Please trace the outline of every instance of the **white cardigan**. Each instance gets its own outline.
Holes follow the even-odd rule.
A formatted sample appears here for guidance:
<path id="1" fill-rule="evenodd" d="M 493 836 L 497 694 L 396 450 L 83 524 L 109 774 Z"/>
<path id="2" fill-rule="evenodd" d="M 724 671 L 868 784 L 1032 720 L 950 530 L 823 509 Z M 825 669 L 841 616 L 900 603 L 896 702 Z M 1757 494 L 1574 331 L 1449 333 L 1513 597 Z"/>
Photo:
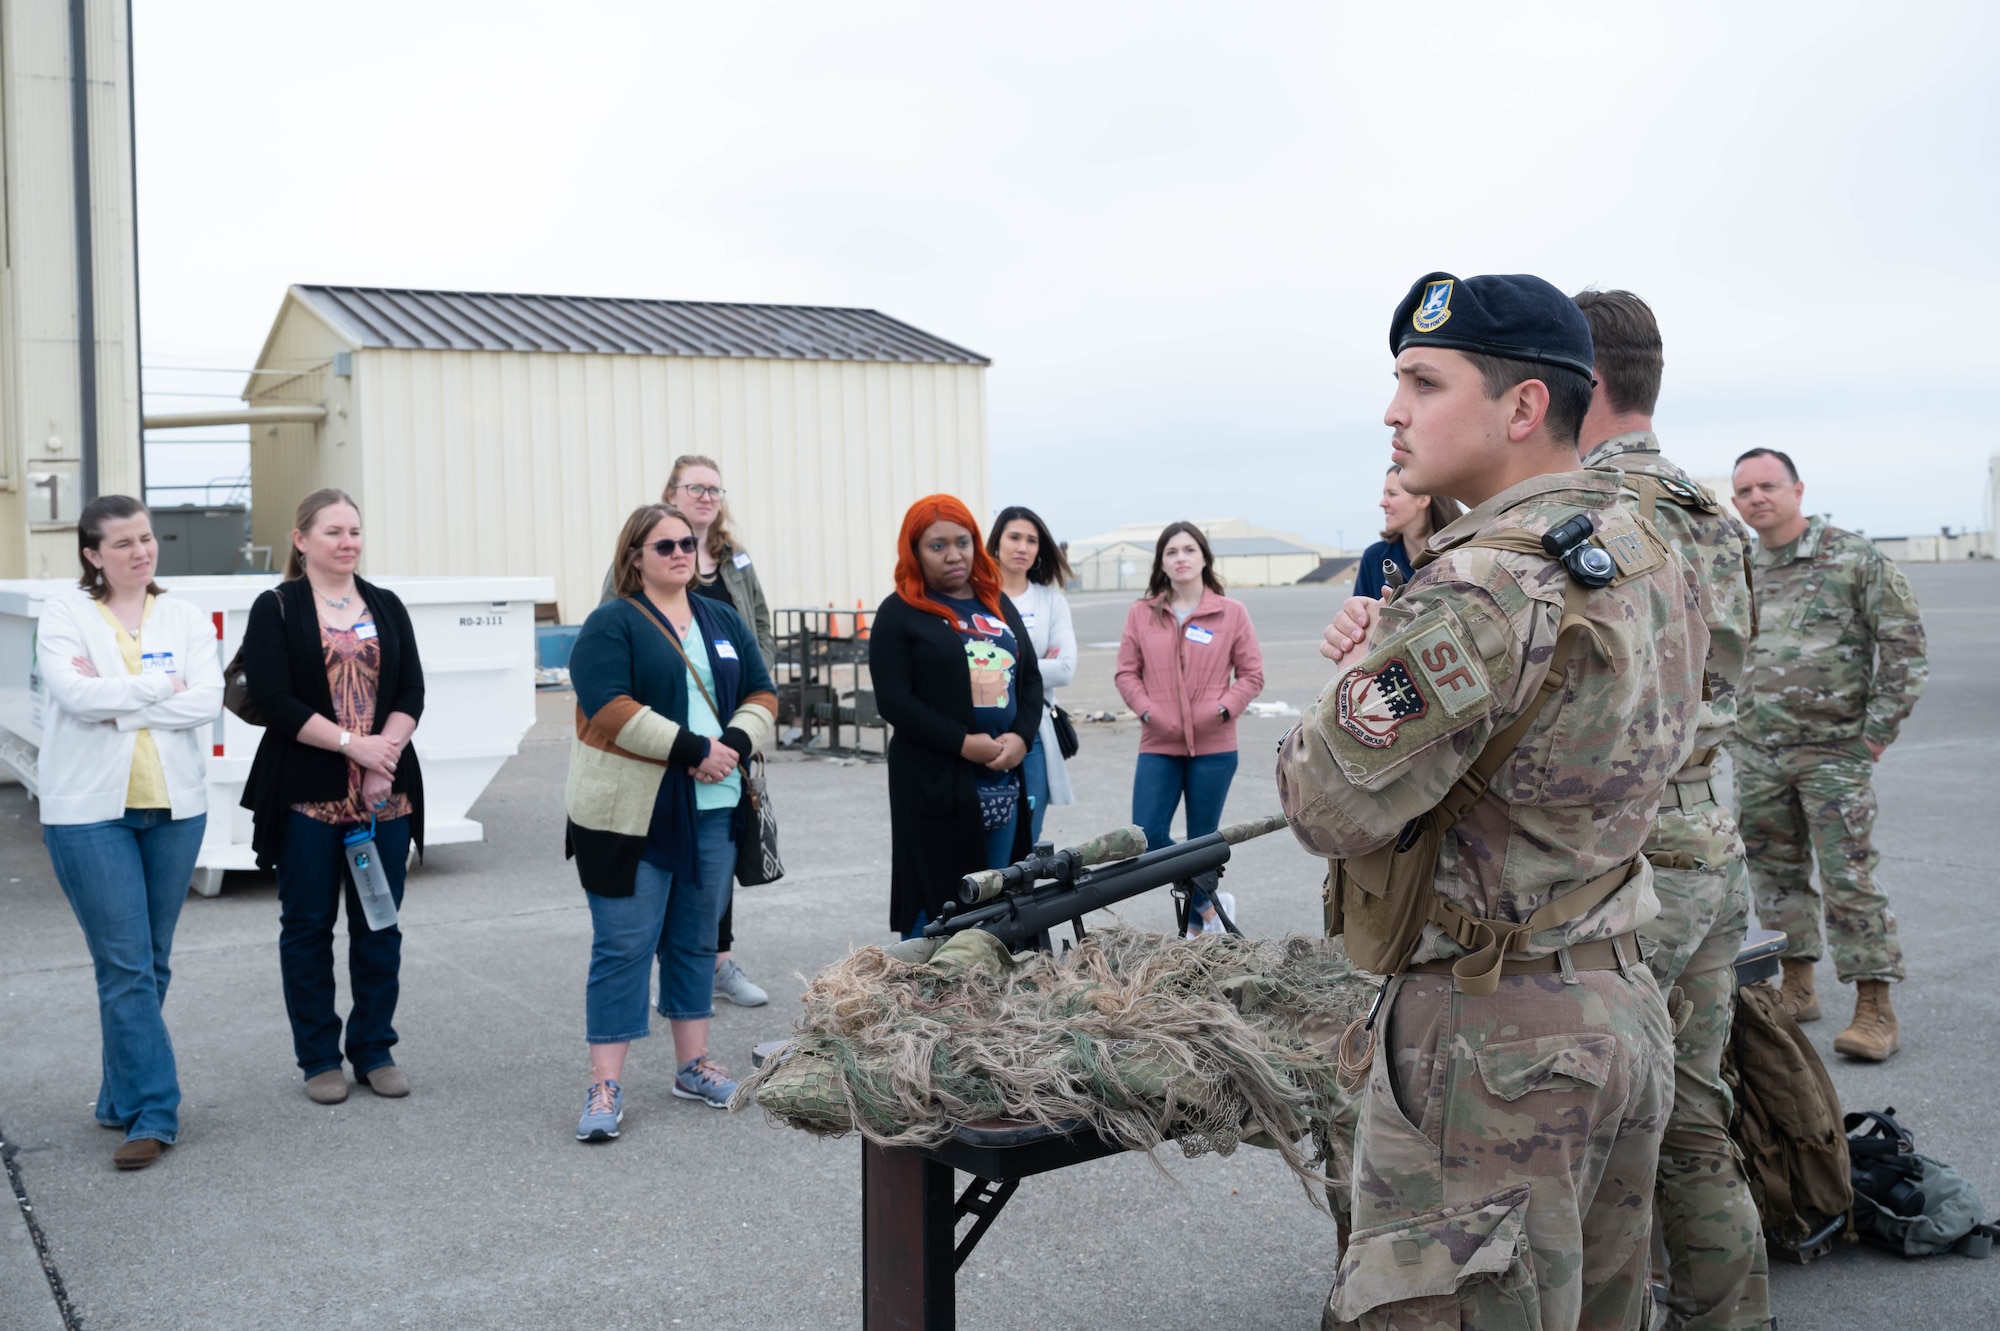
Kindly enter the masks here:
<path id="1" fill-rule="evenodd" d="M 157 597 L 139 638 L 142 653 L 172 653 L 175 668 L 188 686 L 177 694 L 167 673 L 129 674 L 113 630 L 88 592 L 74 587 L 44 601 L 37 627 L 36 667 L 47 694 L 38 764 L 40 815 L 43 824 L 79 824 L 117 820 L 123 816 L 138 730 L 152 731 L 168 789 L 172 818 L 184 819 L 206 812 L 206 756 L 211 744 L 209 727 L 221 711 L 224 688 L 213 621 L 198 609 L 170 593 Z M 77 655 L 87 658 L 98 672 L 96 679 L 82 674 L 72 662 Z"/>
<path id="2" fill-rule="evenodd" d="M 1073 790 L 1054 733 L 1053 721 L 1047 709 L 1056 705 L 1055 690 L 1073 683 L 1079 657 L 1070 608 L 1063 593 L 1052 587 L 1030 583 L 1027 593 L 1013 603 L 1028 631 L 1043 681 L 1046 708 L 1040 722 L 1039 733 L 1046 761 L 1050 806 L 1074 803 Z M 1056 651 L 1054 658 L 1045 655 L 1052 646 Z"/>

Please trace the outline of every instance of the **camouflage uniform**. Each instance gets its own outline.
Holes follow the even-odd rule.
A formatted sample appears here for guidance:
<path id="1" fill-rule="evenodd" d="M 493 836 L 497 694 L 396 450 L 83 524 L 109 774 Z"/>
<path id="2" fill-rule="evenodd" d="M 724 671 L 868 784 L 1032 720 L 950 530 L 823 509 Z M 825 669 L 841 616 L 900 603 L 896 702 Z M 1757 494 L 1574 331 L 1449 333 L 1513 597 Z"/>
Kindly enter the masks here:
<path id="1" fill-rule="evenodd" d="M 1733 964 L 1748 929 L 1750 894 L 1741 838 L 1732 812 L 1716 800 L 1708 777 L 1715 750 L 1733 731 L 1753 628 L 1746 535 L 1706 491 L 1662 455 L 1651 431 L 1617 435 L 1592 450 L 1588 463 L 1628 473 L 1625 504 L 1649 519 L 1706 583 L 1705 620 L 1710 636 L 1705 671 L 1709 697 L 1700 706 L 1695 755 L 1668 789 L 1645 850 L 1652 861 L 1661 915 L 1642 930 L 1652 971 L 1663 988 L 1679 985 L 1692 1010 L 1675 1039 L 1675 1097 L 1662 1144 L 1655 1200 L 1669 1261 L 1669 1327 L 1691 1331 L 1753 1331 L 1769 1324 L 1768 1264 L 1760 1217 L 1729 1129 L 1733 1103 L 1719 1067 L 1730 1030 L 1735 987 Z"/>
<path id="2" fill-rule="evenodd" d="M 1551 668 L 1569 575 L 1546 555 L 1459 546 L 1475 536 L 1540 535 L 1585 509 L 1629 578 L 1583 599 L 1590 629 L 1567 662 L 1567 678 L 1472 808 L 1446 836 L 1432 888 L 1441 899 L 1484 919 L 1524 921 L 1548 902 L 1629 865 L 1630 877 L 1576 920 L 1535 933 L 1515 954 L 1563 961 L 1583 942 L 1618 939 L 1621 952 L 1660 909 L 1641 850 L 1667 781 L 1693 751 L 1707 638 L 1692 570 L 1668 550 L 1628 563 L 1620 549 L 1655 551 L 1619 504 L 1615 476 L 1581 471 L 1536 477 L 1495 496 L 1431 538 L 1428 562 L 1381 615 L 1362 663 L 1338 677 L 1279 749 L 1278 788 L 1296 836 L 1318 856 L 1351 858 L 1388 844 L 1411 818 L 1438 804 L 1492 736 L 1529 708 Z M 1422 963 L 1464 955 L 1450 935 L 1429 923 L 1410 973 L 1390 980 L 1360 1111 L 1349 1202 L 1354 1226 L 1322 1326 L 1380 1328 L 1633 1328 L 1646 1310 L 1650 1197 L 1671 1094 L 1670 1027 L 1657 984 L 1634 950 L 1619 968 L 1502 975 L 1489 997 L 1459 993 L 1453 976 L 1426 973 Z"/>
<path id="3" fill-rule="evenodd" d="M 1813 517 L 1798 541 L 1755 553 L 1753 576 L 1760 630 L 1750 657 L 1751 708 L 1739 723 L 1740 742 L 1733 745 L 1741 823 L 1759 919 L 1788 935 L 1788 956 L 1815 960 L 1822 954 L 1821 895 L 1811 884 L 1812 859 L 1817 858 L 1837 977 L 1842 982 L 1904 979 L 1904 962 L 1887 896 L 1874 880 L 1872 758 L 1865 741 L 1888 745 L 1922 691 L 1928 672 L 1924 634 L 1913 592 L 1901 572 L 1865 538 Z"/>

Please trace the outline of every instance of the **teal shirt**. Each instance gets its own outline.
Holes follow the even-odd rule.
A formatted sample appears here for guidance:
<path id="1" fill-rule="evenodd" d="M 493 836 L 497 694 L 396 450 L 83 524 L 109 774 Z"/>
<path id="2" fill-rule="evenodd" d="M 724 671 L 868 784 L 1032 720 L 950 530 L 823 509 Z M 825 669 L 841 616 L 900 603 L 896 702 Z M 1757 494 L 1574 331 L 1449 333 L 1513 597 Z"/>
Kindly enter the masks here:
<path id="1" fill-rule="evenodd" d="M 715 683 L 698 621 L 691 620 L 682 644 L 692 665 L 688 684 L 689 710 L 688 729 L 718 743 L 725 727 L 722 719 L 716 716 L 707 699 L 715 694 Z M 741 799 L 742 780 L 739 769 L 720 783 L 696 783 L 696 807 L 698 811 L 735 808 Z"/>

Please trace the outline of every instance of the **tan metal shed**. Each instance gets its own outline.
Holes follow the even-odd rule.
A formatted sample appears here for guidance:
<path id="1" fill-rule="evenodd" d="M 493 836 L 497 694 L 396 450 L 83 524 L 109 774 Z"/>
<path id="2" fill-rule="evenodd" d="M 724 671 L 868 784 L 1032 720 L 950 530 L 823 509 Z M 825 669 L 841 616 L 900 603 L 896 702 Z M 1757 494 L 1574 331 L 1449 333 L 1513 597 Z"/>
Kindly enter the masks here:
<path id="1" fill-rule="evenodd" d="M 735 531 L 755 562 L 773 606 L 872 606 L 891 589 L 895 536 L 906 505 L 927 492 L 955 492 L 976 514 L 987 511 L 986 358 L 872 310 L 298 285 L 290 289 L 242 397 L 276 419 L 252 424 L 252 541 L 282 560 L 297 499 L 321 485 L 345 488 L 361 503 L 367 535 L 366 568 L 409 575 L 546 575 L 555 578 L 561 618 L 577 622 L 593 608 L 621 521 L 633 506 L 658 498 L 675 455 L 709 454 L 722 466 Z"/>

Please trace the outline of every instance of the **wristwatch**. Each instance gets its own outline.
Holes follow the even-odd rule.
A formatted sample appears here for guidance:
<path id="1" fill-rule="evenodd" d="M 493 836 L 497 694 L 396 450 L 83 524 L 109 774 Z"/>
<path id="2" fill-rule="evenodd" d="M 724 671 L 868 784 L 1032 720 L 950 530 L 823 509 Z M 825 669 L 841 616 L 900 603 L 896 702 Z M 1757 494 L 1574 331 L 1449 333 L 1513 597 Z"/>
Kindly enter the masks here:
<path id="1" fill-rule="evenodd" d="M 348 746 L 352 737 L 349 731 L 344 730 L 340 732 L 339 749 L 343 753 Z"/>

